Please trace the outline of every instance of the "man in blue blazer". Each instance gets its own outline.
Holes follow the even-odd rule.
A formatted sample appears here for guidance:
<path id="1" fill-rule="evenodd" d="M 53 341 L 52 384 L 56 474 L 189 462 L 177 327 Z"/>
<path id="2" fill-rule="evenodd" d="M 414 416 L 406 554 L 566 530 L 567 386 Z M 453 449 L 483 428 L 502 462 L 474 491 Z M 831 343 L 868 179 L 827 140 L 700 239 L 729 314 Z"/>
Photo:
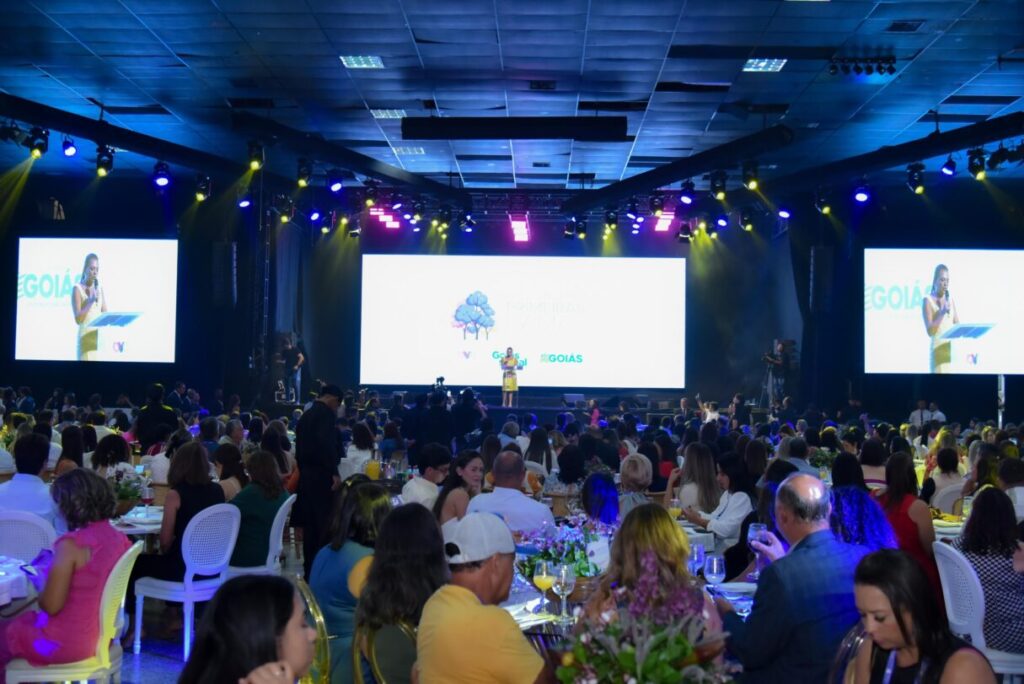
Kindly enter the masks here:
<path id="1" fill-rule="evenodd" d="M 759 551 L 774 560 L 761 574 L 751 613 L 745 623 L 733 610 L 729 603 L 719 597 L 716 602 L 723 617 L 724 628 L 730 635 L 727 648 L 745 667 L 740 681 L 747 683 L 771 683 L 824 682 L 841 640 L 859 618 L 853 595 L 855 567 L 869 549 L 837 541 L 830 529 L 831 500 L 827 487 L 816 476 L 796 473 L 784 480 L 777 491 L 775 509 L 777 527 L 791 546 L 787 554 L 774 535 L 767 544 L 758 544 Z"/>

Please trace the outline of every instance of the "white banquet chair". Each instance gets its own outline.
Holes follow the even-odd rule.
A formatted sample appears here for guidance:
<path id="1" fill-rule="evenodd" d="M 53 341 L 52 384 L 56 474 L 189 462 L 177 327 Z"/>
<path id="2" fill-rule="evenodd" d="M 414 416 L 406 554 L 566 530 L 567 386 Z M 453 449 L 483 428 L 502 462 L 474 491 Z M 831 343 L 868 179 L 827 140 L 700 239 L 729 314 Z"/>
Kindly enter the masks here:
<path id="1" fill-rule="evenodd" d="M 144 599 L 148 597 L 183 604 L 184 616 L 184 634 L 183 657 L 187 661 L 190 652 L 194 622 L 194 608 L 196 603 L 209 601 L 227 578 L 227 569 L 237 538 L 240 522 L 240 509 L 229 504 L 216 504 L 200 511 L 188 524 L 183 535 L 181 550 L 186 569 L 184 578 L 181 582 L 162 580 L 150 577 L 139 578 L 135 583 L 136 598 L 133 652 L 139 654 L 141 647 L 141 633 Z M 196 580 L 195 575 L 217 576 L 211 579 Z"/>
<path id="2" fill-rule="evenodd" d="M 10 684 L 18 684 L 24 682 L 54 682 L 95 680 L 99 682 L 120 682 L 120 676 L 123 653 L 118 638 L 122 624 L 120 618 L 131 571 L 144 545 L 140 540 L 129 548 L 115 564 L 106 581 L 101 598 L 99 616 L 99 634 L 95 656 L 72 663 L 33 667 L 25 659 L 14 659 L 6 667 L 6 681 Z"/>
<path id="3" fill-rule="evenodd" d="M 938 509 L 943 513 L 949 514 L 953 513 L 955 503 L 961 498 L 962 484 L 955 484 L 943 488 L 934 494 L 930 504 L 932 508 Z"/>
<path id="4" fill-rule="evenodd" d="M 53 525 L 43 518 L 33 513 L 0 509 L 0 555 L 20 560 L 28 564 L 44 549 L 52 549 L 57 536 Z"/>
<path id="5" fill-rule="evenodd" d="M 950 630 L 957 635 L 969 637 L 972 645 L 984 654 L 998 675 L 1024 675 L 1024 654 L 1015 654 L 987 648 L 983 630 L 985 607 L 984 594 L 977 573 L 964 555 L 946 543 L 934 542 L 933 547 L 940 577 Z"/>
<path id="6" fill-rule="evenodd" d="M 245 567 L 229 566 L 227 572 L 229 578 L 244 575 L 281 575 L 281 556 L 283 544 L 284 529 L 297 496 L 293 494 L 286 499 L 277 512 L 271 526 L 267 558 L 265 564 L 260 566 Z"/>

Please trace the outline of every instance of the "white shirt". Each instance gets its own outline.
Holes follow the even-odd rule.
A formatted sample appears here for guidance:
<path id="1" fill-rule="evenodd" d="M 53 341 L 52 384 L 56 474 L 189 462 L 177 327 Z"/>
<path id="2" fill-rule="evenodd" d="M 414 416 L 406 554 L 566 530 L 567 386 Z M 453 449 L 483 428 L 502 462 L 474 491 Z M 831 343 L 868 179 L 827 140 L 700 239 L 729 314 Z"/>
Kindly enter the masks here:
<path id="1" fill-rule="evenodd" d="M 46 469 L 51 471 L 55 469 L 60 457 L 62 451 L 62 447 L 56 444 L 51 441 L 49 445 L 49 454 L 47 462 Z"/>
<path id="2" fill-rule="evenodd" d="M 496 514 L 503 518 L 506 523 L 513 532 L 519 532 L 537 530 L 546 525 L 554 526 L 554 518 L 551 510 L 545 505 L 528 497 L 519 490 L 503 487 L 495 487 L 493 492 L 478 495 L 472 498 L 467 509 L 467 513 L 480 512 L 487 512 Z"/>
<path id="3" fill-rule="evenodd" d="M 152 457 L 148 465 L 152 482 L 156 484 L 167 484 L 170 461 L 165 452 L 160 452 Z"/>
<path id="4" fill-rule="evenodd" d="M 410 480 L 403 486 L 401 495 L 404 503 L 418 503 L 431 510 L 432 510 L 435 503 L 439 495 L 439 489 L 438 485 L 420 476 L 417 476 Z"/>
<path id="5" fill-rule="evenodd" d="M 101 440 L 103 438 L 112 434 L 116 434 L 114 431 L 102 425 L 95 425 L 94 428 L 96 433 L 97 441 Z"/>
<path id="6" fill-rule="evenodd" d="M 37 476 L 20 473 L 16 473 L 11 480 L 0 485 L 0 509 L 32 513 L 37 515 L 56 527 L 64 527 L 55 503 L 51 498 L 48 486 Z"/>
<path id="7" fill-rule="evenodd" d="M 702 514 L 709 519 L 707 529 L 716 535 L 716 551 L 720 551 L 736 544 L 739 540 L 740 529 L 743 521 L 753 510 L 752 504 L 749 496 L 742 492 L 732 493 L 727 491 L 722 494 L 718 507 L 711 514 Z"/>
<path id="8" fill-rule="evenodd" d="M 933 414 L 927 409 L 917 409 L 911 413 L 908 422 L 913 425 L 919 428 L 931 421 L 933 418 Z"/>
<path id="9" fill-rule="evenodd" d="M 931 413 L 931 419 L 937 421 L 941 423 L 945 423 L 947 419 L 944 413 L 940 410 L 936 410 Z"/>
<path id="10" fill-rule="evenodd" d="M 1024 485 L 1017 485 L 1006 490 L 1006 493 L 1010 498 L 1014 505 L 1017 522 L 1024 521 Z"/>
<path id="11" fill-rule="evenodd" d="M 364 472 L 366 463 L 371 459 L 373 454 L 372 450 L 361 450 L 356 448 L 354 444 L 350 444 L 347 449 L 345 457 L 340 460 L 338 470 L 340 479 L 343 481 L 352 475 Z"/>
<path id="12" fill-rule="evenodd" d="M 14 460 L 12 454 L 0 446 L 0 473 L 10 473 L 16 471 Z"/>

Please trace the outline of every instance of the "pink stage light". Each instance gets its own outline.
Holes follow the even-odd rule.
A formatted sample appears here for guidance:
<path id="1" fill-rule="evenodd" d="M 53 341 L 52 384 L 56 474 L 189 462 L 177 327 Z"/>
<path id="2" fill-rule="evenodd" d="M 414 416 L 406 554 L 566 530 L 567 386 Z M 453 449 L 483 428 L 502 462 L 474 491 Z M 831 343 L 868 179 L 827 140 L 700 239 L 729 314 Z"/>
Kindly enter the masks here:
<path id="1" fill-rule="evenodd" d="M 667 232 L 670 230 L 670 226 L 673 219 L 673 217 L 667 213 L 663 213 L 658 219 L 655 228 L 655 232 Z"/>
<path id="2" fill-rule="evenodd" d="M 528 242 L 530 238 L 530 231 L 528 214 L 510 214 L 509 217 L 515 243 L 516 242 Z"/>
<path id="3" fill-rule="evenodd" d="M 377 219 L 385 228 L 393 230 L 401 228 L 401 222 L 392 214 L 380 207 L 374 206 L 369 209 L 369 213 Z"/>

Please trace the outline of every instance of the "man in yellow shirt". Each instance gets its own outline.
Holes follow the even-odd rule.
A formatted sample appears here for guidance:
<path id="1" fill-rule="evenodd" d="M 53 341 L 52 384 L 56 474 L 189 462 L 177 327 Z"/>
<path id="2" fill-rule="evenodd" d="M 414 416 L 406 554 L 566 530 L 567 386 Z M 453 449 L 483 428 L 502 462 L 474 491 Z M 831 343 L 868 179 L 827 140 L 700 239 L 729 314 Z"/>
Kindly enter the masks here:
<path id="1" fill-rule="evenodd" d="M 423 684 L 459 683 L 464 684 L 529 684 L 540 681 L 548 674 L 544 661 L 527 640 L 509 613 L 497 605 L 508 598 L 514 571 L 515 545 L 509 529 L 501 519 L 490 513 L 470 513 L 457 523 L 447 536 L 445 546 L 452 577 L 451 583 L 440 588 L 425 604 L 418 629 L 417 658 L 418 681 Z"/>

